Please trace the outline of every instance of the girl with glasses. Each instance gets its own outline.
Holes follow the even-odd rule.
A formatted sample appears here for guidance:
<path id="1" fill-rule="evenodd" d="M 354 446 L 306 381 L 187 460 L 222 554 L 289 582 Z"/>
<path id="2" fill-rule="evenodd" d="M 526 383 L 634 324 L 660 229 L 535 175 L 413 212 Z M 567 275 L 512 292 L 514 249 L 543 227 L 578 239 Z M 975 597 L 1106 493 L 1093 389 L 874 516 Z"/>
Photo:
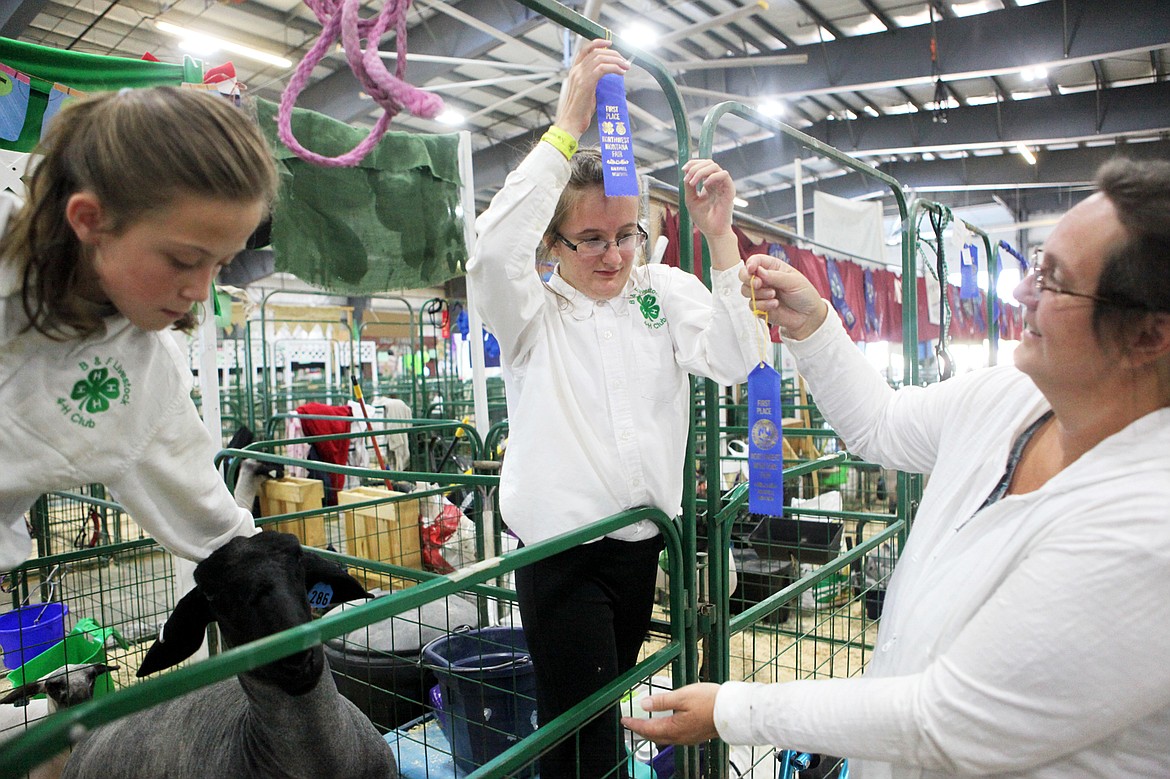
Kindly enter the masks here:
<path id="1" fill-rule="evenodd" d="M 625 74 L 630 64 L 603 40 L 583 44 L 569 73 L 553 128 L 512 174 L 477 223 L 478 242 L 467 272 L 483 321 L 499 341 L 511 431 L 500 487 L 501 516 L 524 544 L 533 544 L 637 506 L 654 506 L 671 516 L 680 512 L 688 421 L 690 373 L 728 384 L 741 383 L 758 360 L 767 332 L 740 291 L 738 243 L 730 224 L 735 190 L 729 175 L 709 159 L 684 164 L 686 206 L 711 248 L 713 294 L 695 277 L 676 268 L 643 264 L 639 251 L 645 243 L 637 197 L 606 197 L 601 156 L 596 150 L 576 150 L 576 140 L 589 128 L 595 109 L 595 88 L 602 74 Z M 645 520 L 517 571 L 517 590 L 526 639 L 535 665 L 539 721 L 548 723 L 633 666 L 649 627 L 657 560 L 663 544 L 655 526 Z M 543 779 L 610 776 L 625 760 L 615 709 L 598 717 L 540 759 Z M 554 259 L 557 265 L 546 287 L 533 269 L 538 252 Z"/>

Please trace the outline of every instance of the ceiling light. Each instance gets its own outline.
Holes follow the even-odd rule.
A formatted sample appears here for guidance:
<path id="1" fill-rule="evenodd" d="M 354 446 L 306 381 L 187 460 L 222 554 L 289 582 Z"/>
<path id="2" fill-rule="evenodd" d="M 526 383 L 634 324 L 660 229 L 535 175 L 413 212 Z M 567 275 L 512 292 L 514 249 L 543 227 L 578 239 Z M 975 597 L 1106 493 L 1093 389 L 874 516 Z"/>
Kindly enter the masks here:
<path id="1" fill-rule="evenodd" d="M 1025 80 L 1030 81 L 1042 80 L 1046 79 L 1048 74 L 1046 69 L 1042 66 L 1036 66 L 1034 67 L 1027 67 L 1021 70 L 1020 74 Z"/>
<path id="2" fill-rule="evenodd" d="M 261 62 L 283 68 L 290 68 L 293 63 L 288 59 L 200 32 L 192 31 L 164 21 L 156 21 L 155 26 L 160 31 L 180 39 L 180 46 L 203 53 L 207 53 L 222 50 Z"/>
<path id="3" fill-rule="evenodd" d="M 434 120 L 440 123 L 452 126 L 460 126 L 465 123 L 466 117 L 460 112 L 451 108 L 447 108 L 437 115 Z"/>
<path id="4" fill-rule="evenodd" d="M 647 49 L 656 45 L 660 36 L 657 31 L 648 25 L 640 22 L 633 22 L 618 36 L 642 49 Z"/>
<path id="5" fill-rule="evenodd" d="M 735 197 L 733 203 L 736 207 L 745 208 L 749 205 L 748 201 L 740 197 Z"/>
<path id="6" fill-rule="evenodd" d="M 784 103 L 774 100 L 766 99 L 758 104 L 757 109 L 761 114 L 771 117 L 780 117 L 784 115 L 786 111 L 786 107 Z"/>
<path id="7" fill-rule="evenodd" d="M 1027 161 L 1029 165 L 1037 165 L 1037 159 L 1032 151 L 1023 143 L 1016 144 L 1015 150 Z"/>

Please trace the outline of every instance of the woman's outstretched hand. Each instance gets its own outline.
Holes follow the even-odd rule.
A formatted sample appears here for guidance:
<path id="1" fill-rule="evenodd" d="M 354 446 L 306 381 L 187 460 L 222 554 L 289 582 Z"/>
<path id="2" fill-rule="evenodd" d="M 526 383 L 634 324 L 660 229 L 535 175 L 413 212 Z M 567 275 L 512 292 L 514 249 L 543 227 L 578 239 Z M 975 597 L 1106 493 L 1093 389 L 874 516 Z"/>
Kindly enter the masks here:
<path id="1" fill-rule="evenodd" d="M 596 39 L 582 43 L 567 76 L 554 123 L 558 127 L 579 139 L 590 126 L 596 110 L 596 85 L 603 75 L 612 74 L 623 75 L 630 67 L 630 63 L 612 47 L 611 41 Z"/>
<path id="2" fill-rule="evenodd" d="M 768 313 L 770 322 L 780 326 L 785 337 L 797 340 L 802 340 L 812 334 L 824 321 L 829 309 L 818 292 L 803 274 L 778 258 L 763 254 L 756 254 L 748 258 L 740 272 L 740 279 L 743 284 L 742 293 L 750 299 L 754 296 L 757 309 Z"/>
<path id="3" fill-rule="evenodd" d="M 658 744 L 696 744 L 719 737 L 714 722 L 714 708 L 719 685 L 711 683 L 699 683 L 686 686 L 674 691 L 650 696 L 640 699 L 643 708 L 649 712 L 672 711 L 671 716 L 646 719 L 631 717 L 622 717 L 621 724 L 633 732 Z"/>

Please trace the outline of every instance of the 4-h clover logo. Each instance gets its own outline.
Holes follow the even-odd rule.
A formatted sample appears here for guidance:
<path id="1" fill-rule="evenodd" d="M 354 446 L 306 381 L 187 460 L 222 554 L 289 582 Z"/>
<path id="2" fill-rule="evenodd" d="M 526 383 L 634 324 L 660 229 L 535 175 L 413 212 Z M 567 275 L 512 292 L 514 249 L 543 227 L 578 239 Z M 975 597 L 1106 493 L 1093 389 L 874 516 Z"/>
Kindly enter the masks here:
<path id="1" fill-rule="evenodd" d="M 648 290 L 637 294 L 636 299 L 640 310 L 645 319 L 652 321 L 657 319 L 660 315 L 660 310 L 654 290 Z"/>
<path id="2" fill-rule="evenodd" d="M 106 411 L 110 408 L 110 401 L 118 398 L 121 392 L 120 381 L 116 378 L 110 377 L 108 369 L 104 367 L 91 370 L 86 378 L 75 383 L 71 395 L 72 399 L 78 401 L 81 409 L 90 414 L 94 414 Z"/>
<path id="3" fill-rule="evenodd" d="M 661 310 L 656 291 L 652 288 L 642 290 L 634 289 L 628 299 L 630 305 L 637 305 L 647 328 L 652 329 L 657 329 L 666 325 L 666 319 Z"/>

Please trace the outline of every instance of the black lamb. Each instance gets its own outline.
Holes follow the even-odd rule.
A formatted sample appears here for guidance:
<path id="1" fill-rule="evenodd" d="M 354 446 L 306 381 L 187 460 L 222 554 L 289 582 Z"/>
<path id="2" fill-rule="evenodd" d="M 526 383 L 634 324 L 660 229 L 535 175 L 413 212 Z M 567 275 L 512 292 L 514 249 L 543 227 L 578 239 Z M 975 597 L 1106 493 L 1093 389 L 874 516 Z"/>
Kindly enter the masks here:
<path id="1" fill-rule="evenodd" d="M 320 644 L 316 646 L 98 728 L 75 748 L 63 776 L 78 779 L 233 777 L 273 777 L 395 779 L 399 774 L 390 748 L 364 714 L 337 692 Z M 137 672 L 140 677 L 175 665 L 197 651 L 209 622 L 218 622 L 225 644 L 234 647 L 310 621 L 312 615 L 306 592 L 320 584 L 331 588 L 333 603 L 370 596 L 358 582 L 337 565 L 305 550 L 291 534 L 265 532 L 231 540 L 195 568 L 196 588 L 181 599 Z"/>

